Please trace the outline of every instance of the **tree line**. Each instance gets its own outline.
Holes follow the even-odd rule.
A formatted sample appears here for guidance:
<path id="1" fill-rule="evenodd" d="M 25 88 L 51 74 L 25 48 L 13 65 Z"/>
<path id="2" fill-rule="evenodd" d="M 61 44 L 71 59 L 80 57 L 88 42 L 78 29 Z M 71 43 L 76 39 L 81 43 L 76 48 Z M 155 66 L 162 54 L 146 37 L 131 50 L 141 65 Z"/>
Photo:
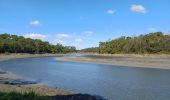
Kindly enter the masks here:
<path id="1" fill-rule="evenodd" d="M 69 53 L 76 52 L 76 48 L 73 46 L 62 46 L 61 44 L 53 45 L 48 42 L 44 41 L 43 41 L 39 39 L 24 38 L 23 36 L 12 35 L 8 34 L 4 33 L 6 34 L 0 34 L 0 53 L 29 53 L 33 54 L 50 53 Z"/>
<path id="2" fill-rule="evenodd" d="M 125 53 L 130 53 L 141 54 L 145 54 L 164 53 L 170 53 L 170 35 L 167 35 L 161 32 L 153 32 L 145 35 L 141 35 L 133 37 L 127 37 L 123 36 L 119 38 L 111 40 L 109 40 L 105 42 L 100 42 L 98 48 L 91 48 L 83 49 L 82 52 L 85 51 L 90 52 L 94 52 L 94 51 L 101 54 L 108 54 Z"/>
<path id="3" fill-rule="evenodd" d="M 81 49 L 80 52 L 85 53 L 98 53 L 99 52 L 99 48 L 97 47 L 93 47 L 89 48 Z"/>

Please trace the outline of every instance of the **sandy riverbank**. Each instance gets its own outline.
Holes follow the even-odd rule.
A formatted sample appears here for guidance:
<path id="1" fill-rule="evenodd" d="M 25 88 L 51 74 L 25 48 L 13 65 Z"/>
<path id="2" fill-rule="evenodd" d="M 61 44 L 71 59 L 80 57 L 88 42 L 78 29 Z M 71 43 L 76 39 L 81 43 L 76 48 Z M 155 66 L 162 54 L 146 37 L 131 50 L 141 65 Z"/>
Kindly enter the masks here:
<path id="1" fill-rule="evenodd" d="M 88 55 L 73 57 L 61 57 L 57 58 L 58 60 L 65 61 L 81 62 L 90 63 L 104 64 L 115 65 L 124 66 L 133 67 L 137 67 L 152 68 L 169 69 L 170 69 L 170 55 L 163 54 L 161 55 L 154 55 L 148 54 L 144 55 L 128 54 L 116 54 L 111 55 L 103 54 L 105 55 L 95 54 L 88 54 Z"/>

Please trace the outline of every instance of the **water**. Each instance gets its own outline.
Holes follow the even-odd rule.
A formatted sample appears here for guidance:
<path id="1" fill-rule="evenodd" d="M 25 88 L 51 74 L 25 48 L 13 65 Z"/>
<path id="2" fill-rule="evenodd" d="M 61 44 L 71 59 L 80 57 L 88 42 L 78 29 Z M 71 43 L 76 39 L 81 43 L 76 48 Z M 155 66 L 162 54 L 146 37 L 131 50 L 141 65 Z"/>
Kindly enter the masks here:
<path id="1" fill-rule="evenodd" d="M 118 66 L 95 64 L 79 63 L 58 61 L 55 57 L 45 57 L 41 58 L 30 58 L 18 59 L 0 62 L 0 69 L 4 69 L 3 70 L 12 72 L 25 78 L 31 80 L 38 80 L 41 82 L 53 87 L 57 87 L 69 90 L 76 92 L 87 93 L 93 94 L 100 95 L 111 100 L 170 100 L 170 70 L 152 69 L 141 68 L 137 68 Z"/>

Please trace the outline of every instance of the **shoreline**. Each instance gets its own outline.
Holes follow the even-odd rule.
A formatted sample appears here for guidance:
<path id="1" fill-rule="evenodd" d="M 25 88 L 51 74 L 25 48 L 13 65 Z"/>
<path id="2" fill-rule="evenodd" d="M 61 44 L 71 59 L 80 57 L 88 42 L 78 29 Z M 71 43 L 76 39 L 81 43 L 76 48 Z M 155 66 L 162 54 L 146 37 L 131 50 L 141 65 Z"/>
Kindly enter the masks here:
<path id="1" fill-rule="evenodd" d="M 13 54 L 0 54 L 0 61 L 10 60 L 13 59 L 24 58 L 28 58 L 41 57 L 60 57 L 64 55 L 65 54 L 34 54 L 20 53 L 15 54 L 11 53 Z"/>
<path id="2" fill-rule="evenodd" d="M 23 78 L 14 74 L 7 72 L 2 71 L 5 73 L 0 73 L 0 92 L 4 92 L 7 93 L 11 92 L 24 93 L 34 92 L 36 94 L 40 96 L 49 96 L 64 95 L 69 95 L 74 94 L 73 92 L 65 90 L 60 88 L 56 88 L 50 87 L 47 85 L 41 83 L 29 84 L 18 85 L 6 84 L 7 81 L 24 80 Z M 2 72 L 1 69 L 0 72 Z"/>
<path id="3" fill-rule="evenodd" d="M 132 67 L 149 68 L 166 69 L 170 69 L 170 55 L 163 54 L 159 55 L 152 55 L 154 54 L 148 55 L 149 54 L 145 55 L 128 54 L 114 54 L 116 55 L 112 54 L 113 55 L 107 54 L 85 54 L 84 56 L 70 57 L 60 57 L 56 59 L 62 61 L 79 62 L 87 63 L 100 64 L 113 65 L 117 66 Z"/>

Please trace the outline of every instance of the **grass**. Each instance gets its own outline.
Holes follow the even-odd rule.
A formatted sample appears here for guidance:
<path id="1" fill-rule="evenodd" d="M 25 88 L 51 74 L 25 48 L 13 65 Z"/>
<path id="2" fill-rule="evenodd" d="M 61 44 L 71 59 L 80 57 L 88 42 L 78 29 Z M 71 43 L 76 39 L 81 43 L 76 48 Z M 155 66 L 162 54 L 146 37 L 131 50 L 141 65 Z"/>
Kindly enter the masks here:
<path id="1" fill-rule="evenodd" d="M 34 92 L 24 93 L 23 94 L 14 92 L 9 92 L 11 93 L 0 93 L 0 100 L 48 100 L 47 97 L 37 96 Z"/>
<path id="2" fill-rule="evenodd" d="M 103 98 L 103 97 L 95 95 L 83 94 L 78 94 L 64 95 L 48 96 L 39 96 L 37 95 L 33 92 L 26 93 L 10 92 L 8 93 L 0 92 L 0 100 L 107 100 Z"/>

